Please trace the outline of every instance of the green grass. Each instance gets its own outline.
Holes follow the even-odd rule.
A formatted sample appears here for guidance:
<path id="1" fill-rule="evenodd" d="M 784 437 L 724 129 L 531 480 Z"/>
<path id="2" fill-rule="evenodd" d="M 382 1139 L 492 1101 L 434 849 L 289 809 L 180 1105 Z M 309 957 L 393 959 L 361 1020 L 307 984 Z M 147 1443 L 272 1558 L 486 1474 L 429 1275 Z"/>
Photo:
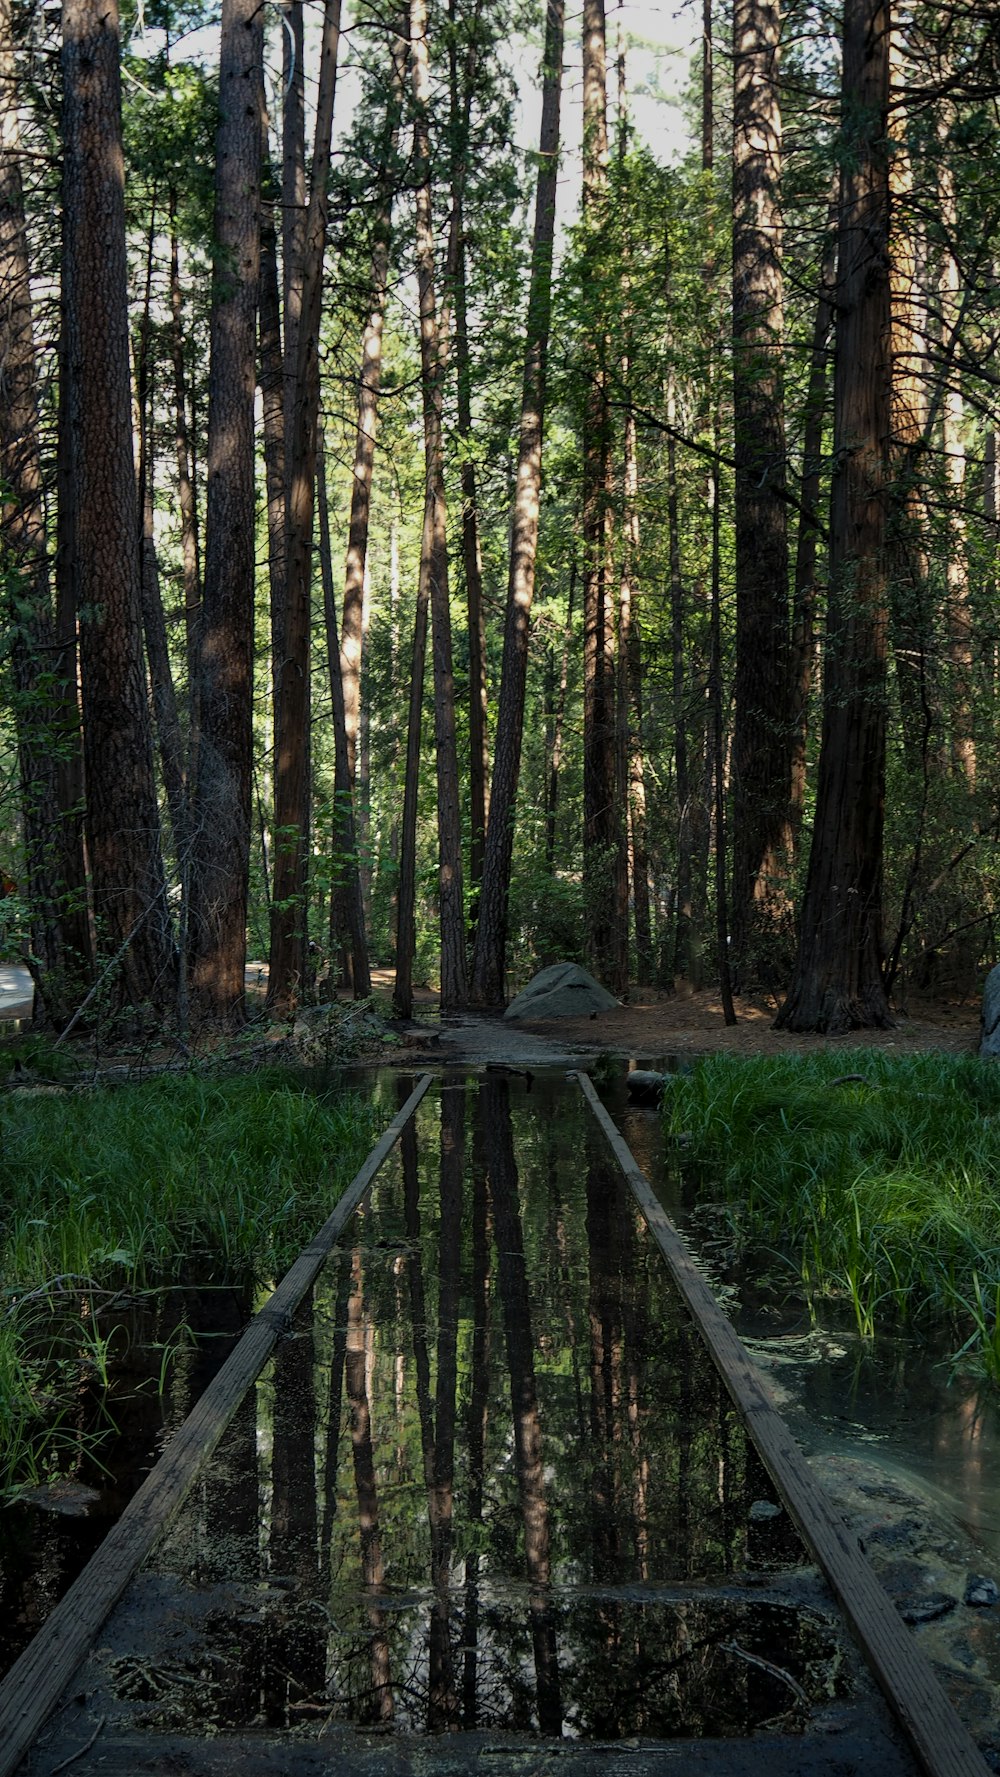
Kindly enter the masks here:
<path id="1" fill-rule="evenodd" d="M 193 1074 L 164 1076 L 143 1084 L 56 1096 L 8 1095 L 0 1100 L 0 1150 L 4 1175 L 0 1205 L 0 1497 L 33 1480 L 59 1456 L 60 1423 L 74 1379 L 52 1353 L 66 1347 L 67 1318 L 78 1316 L 69 1343 L 93 1346 L 91 1306 L 95 1293 L 135 1294 L 176 1280 L 276 1279 L 327 1215 L 374 1140 L 373 1117 L 357 1100 L 345 1097 L 332 1104 L 263 1076 L 205 1080 Z M 94 1351 L 92 1370 L 100 1376 L 100 1351 Z"/>
<path id="2" fill-rule="evenodd" d="M 977 1059 L 929 1054 L 894 1057 L 883 1051 L 860 1050 L 799 1057 L 706 1060 L 672 1086 L 664 1106 L 668 1130 L 691 1137 L 682 1150 L 686 1165 L 697 1167 L 704 1187 L 723 1197 L 742 1240 L 771 1249 L 796 1269 L 809 1296 L 832 1293 L 850 1301 L 860 1332 L 869 1336 L 885 1318 L 920 1325 L 948 1317 L 961 1342 L 961 1356 L 1000 1382 L 1000 1067 Z"/>

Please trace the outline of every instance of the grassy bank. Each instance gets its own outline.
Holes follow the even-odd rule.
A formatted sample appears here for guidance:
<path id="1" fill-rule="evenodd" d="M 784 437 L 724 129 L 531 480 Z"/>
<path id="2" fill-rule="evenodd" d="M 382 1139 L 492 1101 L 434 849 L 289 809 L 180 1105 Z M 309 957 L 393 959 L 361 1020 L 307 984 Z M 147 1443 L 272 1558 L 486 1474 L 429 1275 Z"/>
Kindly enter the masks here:
<path id="1" fill-rule="evenodd" d="M 79 1368 L 55 1359 L 51 1332 L 58 1319 L 61 1350 L 67 1346 L 67 1318 L 78 1321 L 78 1337 L 68 1328 L 68 1340 L 85 1352 L 92 1335 L 94 1298 L 112 1291 L 131 1298 L 163 1283 L 206 1278 L 267 1280 L 280 1274 L 331 1209 L 374 1139 L 372 1115 L 354 1098 L 330 1104 L 261 1075 L 207 1080 L 191 1074 L 108 1090 L 50 1096 L 9 1094 L 0 1099 L 3 1187 L 0 1196 L 0 1497 L 37 1475 L 58 1453 L 61 1421 L 70 1393 L 79 1386 Z"/>
<path id="2" fill-rule="evenodd" d="M 892 1057 L 883 1050 L 858 1050 L 803 1057 L 706 1059 L 671 1086 L 664 1109 L 669 1132 L 685 1135 L 684 1164 L 698 1168 L 705 1193 L 723 1197 L 741 1239 L 768 1248 L 795 1269 L 808 1295 L 835 1294 L 850 1301 L 860 1330 L 868 1336 L 886 1317 L 922 1325 L 948 1318 L 955 1349 L 1000 1382 L 1000 1067 L 977 1059 L 931 1054 Z"/>

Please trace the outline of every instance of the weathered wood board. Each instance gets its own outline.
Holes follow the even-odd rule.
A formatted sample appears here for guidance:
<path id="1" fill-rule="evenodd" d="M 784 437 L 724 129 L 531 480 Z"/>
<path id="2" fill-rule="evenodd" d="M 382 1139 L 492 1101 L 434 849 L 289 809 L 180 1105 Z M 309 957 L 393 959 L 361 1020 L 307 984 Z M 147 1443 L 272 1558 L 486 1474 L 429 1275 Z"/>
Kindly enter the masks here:
<path id="1" fill-rule="evenodd" d="M 248 1388 L 254 1383 L 278 1340 L 383 1163 L 430 1086 L 433 1076 L 425 1073 L 345 1191 L 325 1224 L 301 1253 L 170 1442 L 167 1449 L 93 1557 L 0 1686 L 0 1777 L 8 1777 L 17 1767 L 121 1594 L 177 1511 L 224 1434 Z"/>
<path id="2" fill-rule="evenodd" d="M 985 1777 L 989 1767 L 956 1714 L 930 1665 L 875 1576 L 854 1537 L 820 1485 L 779 1414 L 772 1407 L 755 1366 L 588 1079 L 581 1073 L 576 1078 L 600 1125 L 691 1314 L 717 1364 L 724 1381 L 775 1484 L 836 1597 L 926 1777 Z"/>

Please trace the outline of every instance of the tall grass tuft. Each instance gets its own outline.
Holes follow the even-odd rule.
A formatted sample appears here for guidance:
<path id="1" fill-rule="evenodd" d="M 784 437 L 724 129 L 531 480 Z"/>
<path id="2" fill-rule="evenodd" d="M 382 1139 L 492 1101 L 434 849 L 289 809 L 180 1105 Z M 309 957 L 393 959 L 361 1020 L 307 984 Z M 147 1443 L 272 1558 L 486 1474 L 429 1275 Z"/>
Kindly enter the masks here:
<path id="1" fill-rule="evenodd" d="M 197 1279 L 266 1281 L 280 1274 L 331 1210 L 373 1140 L 373 1118 L 361 1101 L 346 1096 L 333 1103 L 259 1075 L 209 1080 L 194 1075 L 168 1076 L 115 1089 L 51 1096 L 9 1095 L 0 1098 L 0 1146 L 4 1185 L 0 1198 L 0 1497 L 33 1478 L 57 1447 L 62 1388 L 73 1383 L 51 1353 L 66 1348 L 66 1319 L 77 1306 L 83 1345 L 94 1292 L 137 1293 L 150 1287 Z"/>
<path id="2" fill-rule="evenodd" d="M 675 1081 L 664 1108 L 669 1131 L 686 1134 L 685 1165 L 697 1167 L 703 1187 L 723 1196 L 740 1237 L 778 1251 L 799 1274 L 809 1295 L 836 1294 L 850 1301 L 860 1332 L 869 1336 L 886 1316 L 914 1324 L 949 1317 L 965 1336 L 960 1355 L 1000 1382 L 1000 1067 L 974 1058 L 927 1054 L 895 1057 L 879 1049 L 772 1058 L 712 1057 Z"/>

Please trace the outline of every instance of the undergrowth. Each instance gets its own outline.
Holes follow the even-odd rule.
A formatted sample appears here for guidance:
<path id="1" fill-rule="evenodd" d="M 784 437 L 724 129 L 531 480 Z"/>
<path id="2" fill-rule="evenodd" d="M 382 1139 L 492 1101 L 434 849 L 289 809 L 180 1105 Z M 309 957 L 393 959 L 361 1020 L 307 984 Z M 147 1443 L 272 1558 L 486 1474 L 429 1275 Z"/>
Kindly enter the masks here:
<path id="1" fill-rule="evenodd" d="M 100 1373 L 102 1353 L 93 1346 L 94 1295 L 119 1292 L 125 1300 L 168 1282 L 253 1279 L 260 1282 L 279 1276 L 330 1211 L 374 1139 L 372 1117 L 359 1100 L 346 1097 L 332 1104 L 259 1075 L 209 1080 L 193 1074 L 167 1076 L 119 1088 L 54 1096 L 9 1094 L 0 1099 L 0 1151 L 3 1157 L 3 1190 L 0 1196 L 0 1499 L 59 1464 L 62 1423 L 81 1371 L 54 1353 L 75 1345 L 87 1370 Z"/>
<path id="2" fill-rule="evenodd" d="M 809 1297 L 833 1293 L 850 1301 L 860 1333 L 869 1337 L 888 1317 L 896 1324 L 951 1319 L 959 1356 L 1000 1382 L 1000 1068 L 987 1060 L 931 1054 L 894 1057 L 882 1050 L 859 1050 L 801 1057 L 709 1058 L 673 1083 L 664 1108 L 669 1132 L 685 1135 L 684 1162 L 727 1201 L 734 1228 L 742 1241 L 769 1248 L 796 1269 Z"/>

